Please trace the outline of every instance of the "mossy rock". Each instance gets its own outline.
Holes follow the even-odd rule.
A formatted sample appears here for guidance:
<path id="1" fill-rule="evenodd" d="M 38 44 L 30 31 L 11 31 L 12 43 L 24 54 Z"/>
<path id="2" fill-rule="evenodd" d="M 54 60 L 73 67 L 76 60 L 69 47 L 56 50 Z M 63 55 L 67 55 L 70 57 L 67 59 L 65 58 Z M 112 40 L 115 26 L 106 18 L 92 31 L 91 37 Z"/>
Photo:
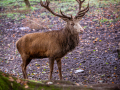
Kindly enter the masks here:
<path id="1" fill-rule="evenodd" d="M 27 80 L 21 79 L 13 77 L 11 75 L 3 73 L 4 72 L 0 71 L 0 90 L 120 90 L 120 83 L 119 85 L 113 84 L 103 84 L 87 85 L 78 85 L 74 83 L 67 81 L 62 81 L 58 80 L 52 81 L 43 81 Z"/>

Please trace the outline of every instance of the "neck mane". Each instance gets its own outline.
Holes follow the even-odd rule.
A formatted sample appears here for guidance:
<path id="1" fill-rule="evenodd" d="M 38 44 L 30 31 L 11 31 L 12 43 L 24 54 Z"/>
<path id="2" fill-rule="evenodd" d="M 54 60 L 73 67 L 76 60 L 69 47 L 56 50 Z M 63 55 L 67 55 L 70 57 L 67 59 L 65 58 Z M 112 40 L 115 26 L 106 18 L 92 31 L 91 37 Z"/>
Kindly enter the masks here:
<path id="1" fill-rule="evenodd" d="M 63 51 L 64 49 L 66 53 L 67 50 L 67 52 L 71 51 L 78 45 L 79 41 L 79 33 L 74 30 L 72 30 L 66 26 L 66 27 L 61 30 L 62 32 L 62 36 L 58 38 L 60 38 L 60 40 L 61 43 L 60 44 L 63 49 L 64 47 Z"/>

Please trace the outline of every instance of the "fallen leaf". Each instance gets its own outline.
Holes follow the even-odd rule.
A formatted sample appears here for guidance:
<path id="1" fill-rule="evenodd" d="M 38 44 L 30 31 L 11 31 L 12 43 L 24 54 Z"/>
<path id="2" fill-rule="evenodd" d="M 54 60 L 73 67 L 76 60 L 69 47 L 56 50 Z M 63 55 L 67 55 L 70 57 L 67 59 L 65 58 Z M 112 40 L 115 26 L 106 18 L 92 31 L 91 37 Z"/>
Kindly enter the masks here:
<path id="1" fill-rule="evenodd" d="M 74 58 L 75 61 L 77 58 Z"/>
<path id="2" fill-rule="evenodd" d="M 92 50 L 95 51 L 97 50 Z"/>
<path id="3" fill-rule="evenodd" d="M 9 81 L 14 81 L 14 80 L 10 75 L 9 77 Z"/>
<path id="4" fill-rule="evenodd" d="M 108 62 L 105 63 L 108 64 Z"/>
<path id="5" fill-rule="evenodd" d="M 107 52 L 107 50 L 104 51 Z"/>
<path id="6" fill-rule="evenodd" d="M 79 86 L 79 83 L 74 83 L 78 86 Z"/>
<path id="7" fill-rule="evenodd" d="M 84 72 L 84 70 L 82 69 L 77 69 L 79 70 L 75 70 L 75 73 Z"/>
<path id="8" fill-rule="evenodd" d="M 47 82 L 48 85 L 53 84 L 53 82 Z"/>
<path id="9" fill-rule="evenodd" d="M 72 71 L 70 71 L 70 74 L 72 74 Z"/>
<path id="10" fill-rule="evenodd" d="M 6 77 L 6 74 L 2 73 L 3 76 Z"/>
<path id="11" fill-rule="evenodd" d="M 25 84 L 25 88 L 28 88 L 30 86 L 26 85 Z"/>
<path id="12" fill-rule="evenodd" d="M 37 67 L 38 70 L 40 67 Z"/>
<path id="13" fill-rule="evenodd" d="M 15 37 L 15 34 L 13 34 L 13 37 Z"/>
<path id="14" fill-rule="evenodd" d="M 42 74 L 43 72 L 43 74 L 47 72 L 43 71 Z"/>
<path id="15" fill-rule="evenodd" d="M 87 85 L 84 85 L 84 87 L 87 87 Z"/>
<path id="16" fill-rule="evenodd" d="M 114 84 L 114 82 L 111 83 Z"/>
<path id="17" fill-rule="evenodd" d="M 19 78 L 15 81 L 18 83 L 22 82 L 21 81 Z"/>
<path id="18" fill-rule="evenodd" d="M 97 42 L 98 40 L 98 38 L 97 38 L 93 41 Z"/>

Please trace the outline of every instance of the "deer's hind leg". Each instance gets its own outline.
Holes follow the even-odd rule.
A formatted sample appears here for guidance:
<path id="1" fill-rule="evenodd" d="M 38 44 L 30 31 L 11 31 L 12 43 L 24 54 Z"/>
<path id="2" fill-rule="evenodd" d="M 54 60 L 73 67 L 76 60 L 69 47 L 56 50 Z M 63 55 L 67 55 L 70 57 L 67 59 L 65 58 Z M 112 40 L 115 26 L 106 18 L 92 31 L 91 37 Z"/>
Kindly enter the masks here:
<path id="1" fill-rule="evenodd" d="M 21 54 L 23 63 L 21 64 L 23 75 L 24 79 L 28 79 L 27 75 L 26 70 L 27 65 L 30 63 L 31 59 L 26 55 L 22 55 Z"/>

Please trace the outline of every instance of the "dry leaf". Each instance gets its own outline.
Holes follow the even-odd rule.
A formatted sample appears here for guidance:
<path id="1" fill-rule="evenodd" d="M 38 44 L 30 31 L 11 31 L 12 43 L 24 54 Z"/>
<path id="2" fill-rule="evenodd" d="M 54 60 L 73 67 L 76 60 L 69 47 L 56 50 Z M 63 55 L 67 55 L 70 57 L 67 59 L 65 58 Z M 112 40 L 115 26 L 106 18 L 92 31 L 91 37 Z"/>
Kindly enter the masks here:
<path id="1" fill-rule="evenodd" d="M 98 38 L 97 38 L 93 41 L 97 42 Z"/>
<path id="2" fill-rule="evenodd" d="M 40 69 L 40 67 L 37 67 L 37 69 Z"/>
<path id="3" fill-rule="evenodd" d="M 104 51 L 107 52 L 107 50 Z"/>
<path id="4" fill-rule="evenodd" d="M 24 85 L 27 85 L 27 81 L 24 81 Z"/>
<path id="5" fill-rule="evenodd" d="M 22 82 L 21 81 L 19 78 L 15 81 L 18 83 Z"/>
<path id="6" fill-rule="evenodd" d="M 79 86 L 79 83 L 74 83 L 78 86 Z"/>
<path id="7" fill-rule="evenodd" d="M 6 77 L 6 74 L 2 73 L 3 76 Z"/>
<path id="8" fill-rule="evenodd" d="M 47 82 L 48 85 L 53 84 L 53 82 Z"/>
<path id="9" fill-rule="evenodd" d="M 14 80 L 10 75 L 9 77 L 9 81 L 14 81 Z"/>
<path id="10" fill-rule="evenodd" d="M 30 86 L 26 85 L 25 84 L 25 88 L 28 88 Z"/>
<path id="11" fill-rule="evenodd" d="M 87 87 L 87 85 L 84 85 L 84 87 Z"/>

